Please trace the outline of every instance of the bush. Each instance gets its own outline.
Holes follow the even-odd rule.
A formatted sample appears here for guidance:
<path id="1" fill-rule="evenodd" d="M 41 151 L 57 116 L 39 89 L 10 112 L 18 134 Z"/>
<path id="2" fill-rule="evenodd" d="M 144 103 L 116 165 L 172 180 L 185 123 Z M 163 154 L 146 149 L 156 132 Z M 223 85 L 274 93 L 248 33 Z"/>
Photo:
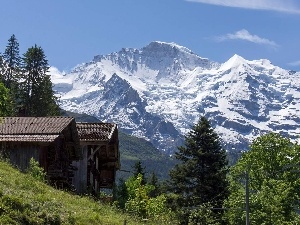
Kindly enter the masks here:
<path id="1" fill-rule="evenodd" d="M 38 162 L 33 158 L 31 158 L 29 163 L 29 167 L 27 171 L 29 174 L 37 180 L 44 182 L 45 182 L 46 173 L 45 173 L 43 168 L 41 168 Z"/>
<path id="2" fill-rule="evenodd" d="M 154 198 L 149 197 L 149 194 L 155 187 L 151 185 L 142 185 L 142 176 L 139 174 L 137 178 L 133 177 L 129 178 L 125 183 L 127 188 L 128 194 L 128 199 L 125 205 L 125 210 L 128 212 L 140 217 L 144 219 L 152 219 L 164 221 L 168 220 L 170 216 L 170 211 L 166 205 L 166 198 L 163 194 Z"/>

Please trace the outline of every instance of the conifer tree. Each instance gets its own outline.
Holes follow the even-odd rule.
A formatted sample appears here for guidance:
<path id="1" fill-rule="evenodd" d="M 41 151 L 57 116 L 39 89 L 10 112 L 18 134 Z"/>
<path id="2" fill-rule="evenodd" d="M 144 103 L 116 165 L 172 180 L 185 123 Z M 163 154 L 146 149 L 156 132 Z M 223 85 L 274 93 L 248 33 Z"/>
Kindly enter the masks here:
<path id="1" fill-rule="evenodd" d="M 52 84 L 50 78 L 47 74 L 49 67 L 46 57 L 42 48 L 36 45 L 26 50 L 28 51 L 24 54 L 23 63 L 24 74 L 23 79 L 21 86 L 22 93 L 21 110 L 24 116 L 44 116 L 59 115 L 59 108 L 57 105 L 57 100 L 52 89 Z"/>
<path id="2" fill-rule="evenodd" d="M 21 66 L 21 58 L 19 54 L 19 44 L 15 36 L 16 35 L 12 35 L 8 41 L 8 43 L 4 52 L 0 59 L 0 67 L 1 81 L 9 91 L 10 98 L 12 102 L 13 106 L 13 112 L 12 116 L 16 114 L 16 106 L 19 98 L 18 93 L 19 95 L 19 81 L 22 73 Z"/>
<path id="3" fill-rule="evenodd" d="M 149 192 L 149 196 L 152 197 L 158 197 L 156 196 L 160 195 L 160 187 L 158 179 L 155 173 L 153 171 L 147 181 L 148 186 L 149 185 L 151 185 L 155 188 L 153 190 Z"/>
<path id="4" fill-rule="evenodd" d="M 16 88 L 15 86 L 20 77 L 21 69 L 20 71 L 21 65 L 21 58 L 19 54 L 19 44 L 14 34 L 13 34 L 8 41 L 8 45 L 7 45 L 2 57 L 4 62 L 6 63 L 7 67 L 3 74 L 3 81 L 5 86 L 10 89 Z"/>
<path id="5" fill-rule="evenodd" d="M 139 161 L 135 163 L 133 167 L 133 175 L 136 179 L 140 173 L 141 177 L 142 175 L 142 179 L 141 184 L 144 185 L 146 184 L 145 171 L 145 167 L 142 167 L 142 165 L 141 161 Z"/>
<path id="6" fill-rule="evenodd" d="M 170 179 L 169 183 L 170 191 L 177 196 L 175 203 L 179 209 L 192 209 L 201 205 L 208 204 L 215 208 L 220 208 L 228 194 L 228 185 L 226 179 L 226 175 L 228 171 L 226 155 L 225 151 L 221 146 L 218 135 L 214 131 L 205 117 L 201 117 L 197 124 L 194 125 L 190 131 L 185 137 L 185 145 L 178 148 L 179 151 L 175 153 L 175 157 L 180 161 L 170 172 Z M 184 213 L 186 217 L 184 219 L 186 224 L 188 214 L 188 210 Z"/>

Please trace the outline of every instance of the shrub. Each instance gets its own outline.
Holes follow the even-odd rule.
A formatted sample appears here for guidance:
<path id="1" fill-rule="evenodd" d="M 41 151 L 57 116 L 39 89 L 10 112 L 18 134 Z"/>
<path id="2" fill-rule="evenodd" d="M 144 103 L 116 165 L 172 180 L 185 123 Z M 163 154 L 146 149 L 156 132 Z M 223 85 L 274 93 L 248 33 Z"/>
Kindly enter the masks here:
<path id="1" fill-rule="evenodd" d="M 41 168 L 38 162 L 33 158 L 31 158 L 29 163 L 29 167 L 27 171 L 29 174 L 37 180 L 44 182 L 45 182 L 46 173 L 45 173 L 43 168 Z"/>

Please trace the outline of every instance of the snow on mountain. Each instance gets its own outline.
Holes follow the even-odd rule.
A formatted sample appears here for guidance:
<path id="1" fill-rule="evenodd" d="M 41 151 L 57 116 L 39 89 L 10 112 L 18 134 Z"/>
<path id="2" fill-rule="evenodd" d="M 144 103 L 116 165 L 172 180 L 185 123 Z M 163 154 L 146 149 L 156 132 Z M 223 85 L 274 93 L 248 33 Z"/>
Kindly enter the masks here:
<path id="1" fill-rule="evenodd" d="M 169 154 L 173 153 L 178 145 L 182 144 L 183 136 L 198 119 L 202 115 L 206 116 L 219 134 L 226 149 L 230 151 L 247 149 L 252 139 L 263 133 L 273 131 L 296 137 L 300 130 L 299 122 L 300 96 L 300 73 L 291 72 L 273 65 L 267 59 L 249 61 L 238 55 L 233 55 L 227 62 L 220 64 L 198 56 L 190 50 L 174 43 L 168 43 L 155 41 L 140 49 L 124 48 L 120 51 L 106 55 L 95 56 L 91 62 L 79 65 L 69 73 L 61 73 L 55 70 L 51 71 L 55 91 L 61 96 L 61 108 L 80 113 L 86 113 L 106 122 L 116 122 L 120 129 L 126 132 L 149 140 L 158 148 Z"/>

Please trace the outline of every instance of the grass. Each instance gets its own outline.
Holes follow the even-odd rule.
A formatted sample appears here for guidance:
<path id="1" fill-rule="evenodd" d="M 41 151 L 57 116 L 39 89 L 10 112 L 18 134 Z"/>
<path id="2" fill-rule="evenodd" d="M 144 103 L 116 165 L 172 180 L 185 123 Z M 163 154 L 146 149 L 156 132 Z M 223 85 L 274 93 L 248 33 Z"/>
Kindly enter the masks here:
<path id="1" fill-rule="evenodd" d="M 0 161 L 0 224 L 33 224 L 37 225 L 42 224 L 51 224 L 55 225 L 64 224 L 84 225 L 88 224 L 93 225 L 115 225 L 113 224 L 123 225 L 125 220 L 127 221 L 126 225 L 145 224 L 141 220 L 133 218 L 130 215 L 123 213 L 119 210 L 109 205 L 101 203 L 88 196 L 80 196 L 55 189 L 43 183 L 38 181 L 28 174 L 22 173 L 6 162 Z M 154 222 L 148 221 L 147 224 L 162 224 L 164 223 Z"/>

